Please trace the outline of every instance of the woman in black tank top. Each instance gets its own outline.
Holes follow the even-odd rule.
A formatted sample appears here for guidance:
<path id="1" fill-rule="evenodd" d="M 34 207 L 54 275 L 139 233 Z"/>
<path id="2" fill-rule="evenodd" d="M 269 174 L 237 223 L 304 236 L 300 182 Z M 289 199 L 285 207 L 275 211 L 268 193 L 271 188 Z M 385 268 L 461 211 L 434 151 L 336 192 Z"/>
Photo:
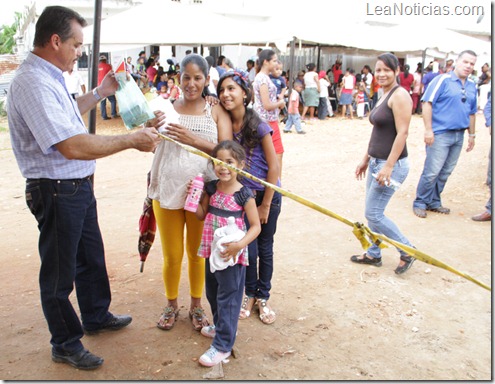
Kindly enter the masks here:
<path id="1" fill-rule="evenodd" d="M 411 247 L 414 247 L 394 223 L 383 214 L 395 190 L 390 183 L 392 179 L 400 185 L 407 177 L 409 170 L 406 141 L 411 118 L 412 100 L 409 94 L 397 84 L 397 76 L 399 72 L 399 61 L 393 54 L 387 53 L 379 56 L 375 67 L 375 76 L 384 93 L 371 113 L 370 118 L 373 128 L 367 153 L 356 169 L 356 177 L 359 181 L 364 178 L 367 170 L 369 170 L 366 182 L 366 203 L 365 214 L 370 229 L 374 232 L 379 233 Z M 378 267 L 382 265 L 380 248 L 374 244 L 361 255 L 355 255 L 351 257 L 351 261 L 356 263 L 373 265 Z M 410 268 L 415 259 L 399 249 L 400 261 L 394 273 L 401 274 Z"/>

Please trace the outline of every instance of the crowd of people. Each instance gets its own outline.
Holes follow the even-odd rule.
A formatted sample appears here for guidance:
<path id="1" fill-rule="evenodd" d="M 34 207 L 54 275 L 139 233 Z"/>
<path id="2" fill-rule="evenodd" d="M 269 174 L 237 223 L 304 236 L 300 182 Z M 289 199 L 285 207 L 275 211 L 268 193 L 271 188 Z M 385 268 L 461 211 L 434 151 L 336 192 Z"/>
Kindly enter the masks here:
<path id="1" fill-rule="evenodd" d="M 315 63 L 309 63 L 295 77 L 292 89 L 288 89 L 289 79 L 289 71 L 283 71 L 283 65 L 279 60 L 277 66 L 268 75 L 277 90 L 277 97 L 286 103 L 278 111 L 281 123 L 287 123 L 290 115 L 288 111 L 290 94 L 295 99 L 294 91 L 298 93 L 300 122 L 296 128 L 296 132 L 304 134 L 302 127 L 305 123 L 317 120 L 323 120 L 339 115 L 343 119 L 366 118 L 384 92 L 375 77 L 370 65 L 364 65 L 358 74 L 351 66 L 343 71 L 341 58 L 337 60 L 327 71 L 317 69 Z M 167 60 L 168 67 L 167 71 L 160 64 L 158 55 L 152 53 L 148 59 L 144 51 L 140 51 L 135 66 L 130 56 L 126 61 L 126 69 L 144 92 L 151 88 L 164 98 L 174 101 L 180 97 L 180 65 L 174 57 Z M 422 63 L 417 63 L 416 70 L 411 74 L 409 64 L 399 65 L 398 84 L 407 91 L 412 99 L 412 113 L 421 115 L 422 111 L 421 97 L 425 92 L 430 82 L 438 75 L 451 72 L 454 68 L 453 59 L 447 59 L 443 65 L 436 61 L 432 61 L 423 69 Z M 216 87 L 221 74 L 234 69 L 234 65 L 229 58 L 221 55 L 215 60 L 211 55 L 206 57 L 209 68 L 209 83 L 205 95 L 217 96 Z M 478 109 L 482 110 L 486 103 L 491 84 L 491 67 L 486 63 L 482 66 L 480 78 L 474 69 L 469 77 L 476 83 L 478 97 Z M 252 85 L 259 70 L 258 63 L 260 48 L 255 57 L 246 61 L 249 83 Z M 99 79 L 110 69 L 105 56 L 100 56 Z M 106 111 L 106 100 L 102 100 L 100 104 L 102 117 L 105 120 L 110 119 Z M 115 98 L 110 97 L 112 117 L 118 117 Z M 290 125 L 284 132 L 291 132 Z M 295 124 L 293 117 L 291 124 Z M 188 50 L 186 55 L 192 52 Z"/>
<path id="2" fill-rule="evenodd" d="M 425 219 L 427 211 L 447 214 L 451 211 L 442 205 L 441 193 L 459 158 L 466 130 L 468 134 L 468 152 L 474 148 L 478 92 L 476 84 L 470 77 L 476 63 L 476 53 L 465 50 L 437 76 L 428 76 L 434 69 L 427 70 L 420 86 L 421 68 L 411 75 L 408 64 L 401 70 L 398 58 L 389 52 L 377 57 L 374 74 L 367 64 L 358 75 L 351 67 L 342 72 L 340 60 L 327 71 L 318 71 L 314 63 L 309 63 L 304 72 L 298 72 L 292 92 L 285 96 L 287 84 L 277 52 L 270 49 L 258 49 L 257 59 L 248 61 L 246 70 L 235 68 L 229 59 L 221 56 L 217 60 L 188 52 L 180 64 L 169 59 L 167 72 L 160 66 L 155 55 L 147 59 L 142 51 L 134 67 L 131 57 L 126 60 L 128 73 L 142 88 L 155 87 L 161 97 L 170 99 L 179 117 L 178 122 L 165 124 L 165 115 L 158 110 L 145 127 L 129 135 L 115 136 L 89 135 L 80 116 L 101 103 L 103 119 L 106 115 L 105 99 L 110 99 L 112 118 L 118 115 L 112 100 L 119 85 L 104 56 L 100 57 L 101 75 L 96 88 L 80 95 L 70 90 L 64 72 L 72 73 L 74 63 L 81 55 L 85 20 L 75 12 L 62 6 L 49 6 L 43 11 L 36 25 L 34 48 L 20 68 L 9 89 L 8 116 L 13 149 L 26 185 L 26 201 L 39 226 L 40 282 L 41 302 L 51 336 L 52 360 L 82 369 L 96 369 L 104 360 L 84 348 L 81 339 L 85 333 L 122 329 L 131 323 L 132 317 L 115 315 L 109 311 L 111 296 L 92 182 L 96 159 L 131 148 L 154 153 L 148 192 L 160 234 L 163 258 L 163 279 L 166 302 L 157 322 L 159 330 L 172 331 L 179 314 L 179 290 L 183 257 L 187 254 L 190 304 L 188 313 L 193 329 L 212 340 L 211 347 L 197 360 L 204 366 L 215 366 L 231 355 L 236 338 L 238 321 L 248 319 L 256 306 L 263 324 L 273 324 L 278 316 L 269 301 L 274 267 L 274 242 L 282 201 L 280 193 L 250 178 L 240 177 L 227 165 L 236 167 L 274 185 L 281 186 L 283 148 L 280 124 L 285 124 L 283 131 L 290 132 L 293 124 L 298 133 L 303 133 L 301 119 L 324 119 L 336 113 L 329 102 L 330 93 L 337 96 L 343 118 L 368 115 L 373 128 L 366 152 L 355 171 L 357 180 L 366 178 L 366 202 L 365 213 L 370 229 L 411 247 L 412 243 L 384 212 L 395 191 L 393 185 L 404 182 L 409 172 L 407 139 L 410 120 L 421 104 L 425 130 L 426 159 L 413 205 L 414 215 Z M 191 188 L 191 180 L 199 174 L 205 179 L 205 187 L 196 213 L 185 209 L 185 198 Z M 351 256 L 351 262 L 378 267 L 382 266 L 380 247 L 374 243 L 363 254 Z M 244 237 L 218 245 L 216 237 L 232 218 Z M 222 162 L 211 162 L 170 141 L 159 139 L 158 130 L 178 142 L 206 152 Z M 411 268 L 415 258 L 398 248 L 399 263 L 394 272 L 401 275 Z M 214 319 L 208 318 L 201 302 L 204 287 Z M 483 213 L 472 218 L 476 221 L 491 220 L 491 199 Z M 75 285 L 80 312 L 80 318 L 68 298 Z M 485 109 L 487 126 L 491 126 L 491 97 L 489 93 Z M 225 268 L 216 268 L 212 256 L 216 247 Z M 285 109 L 286 122 L 281 122 L 279 113 Z M 490 75 L 486 72 L 480 83 L 484 86 Z M 29 92 L 34 85 L 39 92 Z"/>

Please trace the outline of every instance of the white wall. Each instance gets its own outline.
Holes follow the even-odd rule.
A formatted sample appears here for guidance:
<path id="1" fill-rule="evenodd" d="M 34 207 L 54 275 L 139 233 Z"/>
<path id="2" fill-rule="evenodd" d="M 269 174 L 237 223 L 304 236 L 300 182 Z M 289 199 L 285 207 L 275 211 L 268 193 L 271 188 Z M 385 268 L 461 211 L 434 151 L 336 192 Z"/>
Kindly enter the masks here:
<path id="1" fill-rule="evenodd" d="M 258 47 L 238 45 L 233 46 L 232 45 L 228 46 L 222 46 L 221 54 L 230 59 L 233 63 L 235 68 L 240 68 L 245 70 L 247 68 L 246 64 L 247 60 L 251 59 L 255 60 Z"/>

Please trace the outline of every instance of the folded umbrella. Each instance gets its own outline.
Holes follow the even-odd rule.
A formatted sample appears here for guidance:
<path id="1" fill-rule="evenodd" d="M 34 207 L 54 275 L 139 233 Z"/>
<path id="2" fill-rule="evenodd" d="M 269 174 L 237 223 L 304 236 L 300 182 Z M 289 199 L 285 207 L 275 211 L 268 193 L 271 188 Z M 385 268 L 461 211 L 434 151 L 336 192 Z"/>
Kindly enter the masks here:
<path id="1" fill-rule="evenodd" d="M 144 201 L 143 207 L 143 211 L 139 219 L 139 230 L 138 249 L 140 256 L 141 263 L 140 272 L 143 272 L 145 262 L 149 252 L 154 240 L 156 231 L 156 221 L 153 210 L 152 203 L 152 199 L 147 196 Z M 148 187 L 150 180 L 150 173 L 148 173 Z"/>

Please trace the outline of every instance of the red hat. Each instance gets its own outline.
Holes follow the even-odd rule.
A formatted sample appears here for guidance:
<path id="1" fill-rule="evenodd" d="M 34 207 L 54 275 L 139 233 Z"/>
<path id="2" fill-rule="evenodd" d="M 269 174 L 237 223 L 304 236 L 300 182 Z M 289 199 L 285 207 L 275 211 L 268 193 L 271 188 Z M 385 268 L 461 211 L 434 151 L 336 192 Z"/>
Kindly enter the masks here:
<path id="1" fill-rule="evenodd" d="M 318 75 L 319 79 L 324 78 L 326 76 L 326 72 L 322 70 L 320 71 L 319 71 Z"/>

